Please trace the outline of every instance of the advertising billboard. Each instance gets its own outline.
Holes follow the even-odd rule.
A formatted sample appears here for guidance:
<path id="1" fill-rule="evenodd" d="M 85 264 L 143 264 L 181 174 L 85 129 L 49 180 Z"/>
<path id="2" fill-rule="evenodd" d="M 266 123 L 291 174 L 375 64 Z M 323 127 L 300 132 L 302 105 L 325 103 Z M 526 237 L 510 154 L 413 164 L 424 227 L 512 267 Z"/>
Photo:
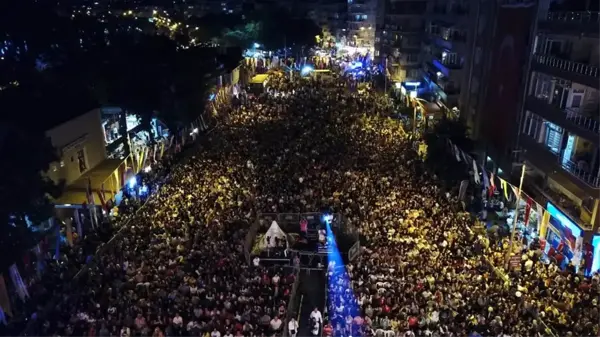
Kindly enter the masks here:
<path id="1" fill-rule="evenodd" d="M 529 43 L 532 23 L 534 19 L 535 9 L 533 5 L 516 5 L 512 6 L 499 6 L 497 15 L 495 31 L 491 47 L 488 84 L 482 107 L 484 134 L 489 147 L 499 154 L 504 154 L 515 134 L 518 122 L 519 102 L 526 76 L 527 65 L 529 58 Z"/>

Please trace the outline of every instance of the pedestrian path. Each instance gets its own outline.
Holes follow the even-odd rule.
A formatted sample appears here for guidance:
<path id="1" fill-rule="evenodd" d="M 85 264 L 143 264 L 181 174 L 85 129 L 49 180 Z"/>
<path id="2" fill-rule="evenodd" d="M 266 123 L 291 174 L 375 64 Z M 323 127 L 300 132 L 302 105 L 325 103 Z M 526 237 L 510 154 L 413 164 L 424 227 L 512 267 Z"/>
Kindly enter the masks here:
<path id="1" fill-rule="evenodd" d="M 298 336 L 312 336 L 310 321 L 310 314 L 316 306 L 322 313 L 325 305 L 325 298 L 326 280 L 324 271 L 314 270 L 303 270 L 300 277 L 299 296 L 304 295 L 300 309 L 300 315 Z"/>

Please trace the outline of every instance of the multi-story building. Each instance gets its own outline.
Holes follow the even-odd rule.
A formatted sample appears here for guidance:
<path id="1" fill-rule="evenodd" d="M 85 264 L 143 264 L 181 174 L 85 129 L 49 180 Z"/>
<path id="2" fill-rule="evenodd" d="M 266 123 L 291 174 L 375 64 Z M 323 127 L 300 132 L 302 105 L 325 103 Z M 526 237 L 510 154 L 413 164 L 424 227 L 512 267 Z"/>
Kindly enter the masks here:
<path id="1" fill-rule="evenodd" d="M 403 0 L 397 1 L 381 0 L 379 10 L 379 18 L 377 27 L 375 56 L 376 60 L 386 65 L 388 75 L 393 82 L 420 81 L 421 77 L 422 61 L 421 44 L 425 30 L 424 18 L 427 8 L 427 0 Z"/>
<path id="2" fill-rule="evenodd" d="M 335 40 L 339 40 L 343 36 L 346 27 L 347 7 L 347 0 L 319 0 L 312 5 L 312 8 L 307 8 L 309 17 L 323 30 L 323 38 L 327 40 L 331 38 L 335 38 Z"/>
<path id="3" fill-rule="evenodd" d="M 473 47 L 470 43 L 475 35 L 474 23 L 477 19 L 475 12 L 470 10 L 473 3 L 478 1 L 462 0 L 447 1 L 439 0 L 433 0 L 428 3 L 426 22 L 426 34 L 424 38 L 422 58 L 423 68 L 423 76 L 428 85 L 434 99 L 444 102 L 450 108 L 460 108 L 462 88 L 467 86 L 464 82 L 468 80 L 469 61 Z"/>
<path id="4" fill-rule="evenodd" d="M 373 55 L 375 47 L 375 35 L 378 12 L 378 0 L 348 0 L 348 4 L 346 44 L 354 47 L 363 48 Z"/>
<path id="5" fill-rule="evenodd" d="M 579 227 L 586 242 L 599 241 L 596 248 L 600 249 L 600 237 L 598 231 L 600 216 L 598 205 L 600 194 L 600 70 L 599 12 L 574 12 L 552 11 L 550 1 L 541 1 L 538 8 L 537 27 L 532 50 L 528 85 L 526 89 L 519 131 L 519 145 L 522 149 L 522 158 L 531 169 L 530 175 L 538 178 L 538 187 L 548 199 L 567 214 Z"/>

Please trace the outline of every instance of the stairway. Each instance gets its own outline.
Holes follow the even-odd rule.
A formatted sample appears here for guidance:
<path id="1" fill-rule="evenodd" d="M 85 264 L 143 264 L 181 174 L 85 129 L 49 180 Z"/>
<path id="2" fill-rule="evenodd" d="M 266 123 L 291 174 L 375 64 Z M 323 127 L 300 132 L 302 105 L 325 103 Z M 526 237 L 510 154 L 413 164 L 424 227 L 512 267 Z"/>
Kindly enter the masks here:
<path id="1" fill-rule="evenodd" d="M 310 322 L 310 315 L 314 308 L 317 306 L 323 315 L 325 304 L 325 290 L 327 285 L 324 271 L 310 270 L 309 274 L 307 270 L 302 270 L 300 277 L 299 295 L 303 296 L 299 317 L 299 327 L 298 336 L 307 337 L 312 336 Z"/>

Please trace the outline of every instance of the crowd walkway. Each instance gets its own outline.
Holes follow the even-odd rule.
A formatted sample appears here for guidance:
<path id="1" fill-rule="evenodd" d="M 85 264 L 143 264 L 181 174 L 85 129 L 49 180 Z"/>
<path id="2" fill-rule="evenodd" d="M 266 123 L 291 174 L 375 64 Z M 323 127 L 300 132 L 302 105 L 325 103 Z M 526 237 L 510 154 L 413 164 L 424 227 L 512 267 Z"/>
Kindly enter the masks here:
<path id="1" fill-rule="evenodd" d="M 301 273 L 300 286 L 300 296 L 303 296 L 302 303 L 300 310 L 299 332 L 298 336 L 313 336 L 312 332 L 313 328 L 310 316 L 312 311 L 316 308 L 321 312 L 323 312 L 325 305 L 325 290 L 327 286 L 325 279 L 325 275 L 324 271 L 318 270 L 312 270 L 309 272 L 304 269 Z"/>

